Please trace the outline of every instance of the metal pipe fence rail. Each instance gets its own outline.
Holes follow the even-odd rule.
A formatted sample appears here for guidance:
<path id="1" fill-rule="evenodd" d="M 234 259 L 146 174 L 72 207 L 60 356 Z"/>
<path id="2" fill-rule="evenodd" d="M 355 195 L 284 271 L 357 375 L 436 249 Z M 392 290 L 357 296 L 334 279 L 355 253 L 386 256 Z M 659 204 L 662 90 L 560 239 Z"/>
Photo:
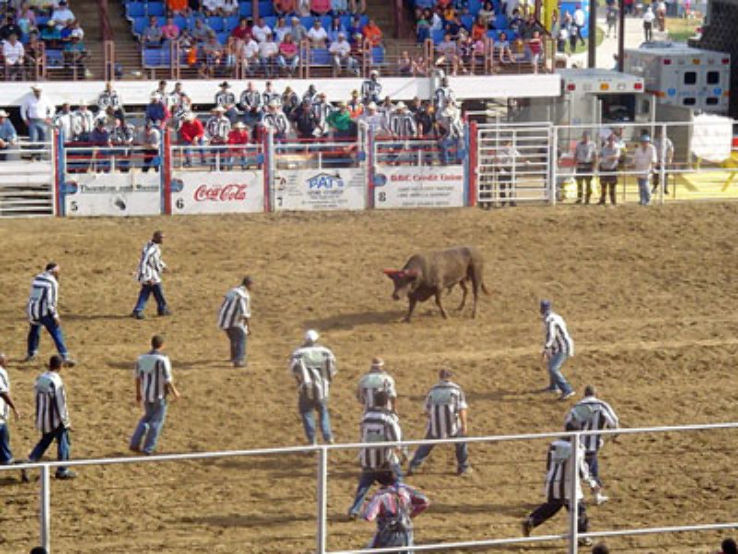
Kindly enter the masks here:
<path id="1" fill-rule="evenodd" d="M 53 215 L 55 199 L 54 178 L 56 165 L 52 151 L 52 144 L 48 142 L 31 142 L 23 139 L 0 151 L 0 216 L 40 216 Z"/>
<path id="2" fill-rule="evenodd" d="M 377 448 L 390 447 L 400 448 L 423 445 L 439 445 L 461 443 L 496 443 L 561 438 L 567 437 L 578 444 L 582 437 L 593 435 L 607 436 L 725 430 L 738 429 L 738 422 L 723 423 L 611 429 L 588 431 L 531 433 L 526 434 L 411 440 L 396 442 L 351 443 L 210 452 L 156 455 L 141 457 L 128 457 L 23 463 L 7 466 L 0 466 L 0 472 L 39 469 L 41 473 L 40 486 L 39 535 L 41 544 L 51 553 L 51 499 L 50 476 L 52 468 L 156 463 L 178 461 L 205 460 L 220 458 L 309 453 L 317 453 L 316 554 L 365 554 L 397 551 L 398 547 L 328 551 L 327 546 L 327 510 L 328 456 L 330 451 L 355 450 L 367 447 Z M 414 552 L 497 546 L 566 540 L 568 554 L 578 554 L 578 541 L 585 538 L 608 537 L 714 530 L 738 528 L 738 521 L 706 524 L 596 531 L 579 534 L 577 527 L 577 503 L 569 510 L 569 533 L 526 537 L 492 538 L 411 546 L 403 546 L 402 550 Z M 579 448 L 572 448 L 571 461 L 572 468 L 570 497 L 576 499 L 579 477 Z"/>

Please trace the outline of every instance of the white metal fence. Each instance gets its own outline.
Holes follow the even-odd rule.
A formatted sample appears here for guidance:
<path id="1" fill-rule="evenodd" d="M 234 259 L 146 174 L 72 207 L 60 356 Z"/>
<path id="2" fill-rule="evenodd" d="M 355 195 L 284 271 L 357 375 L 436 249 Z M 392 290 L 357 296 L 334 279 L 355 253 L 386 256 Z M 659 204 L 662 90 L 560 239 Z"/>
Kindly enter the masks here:
<path id="1" fill-rule="evenodd" d="M 411 440 L 400 443 L 371 443 L 367 445 L 356 443 L 211 452 L 80 460 L 25 463 L 8 466 L 0 466 L 0 475 L 5 471 L 40 469 L 40 543 L 50 551 L 52 546 L 50 473 L 52 468 L 63 466 L 67 467 L 100 466 L 127 464 L 145 464 L 191 460 L 210 460 L 220 458 L 272 455 L 282 456 L 303 453 L 317 452 L 316 553 L 321 554 L 364 554 L 397 551 L 397 547 L 373 549 L 327 550 L 327 509 L 328 471 L 329 453 L 337 451 L 356 450 L 368 445 L 373 448 L 385 446 L 415 446 L 423 444 L 450 444 L 461 442 L 476 444 L 486 443 L 493 444 L 517 441 L 529 441 L 569 437 L 578 442 L 584 435 L 636 435 L 662 433 L 707 432 L 738 429 L 738 422 L 687 425 L 593 431 L 545 433 L 438 439 Z M 482 538 L 472 540 L 407 546 L 401 549 L 414 552 L 432 551 L 556 541 L 565 541 L 567 553 L 578 553 L 578 540 L 585 538 L 597 538 L 730 529 L 738 528 L 738 521 L 700 524 L 635 528 L 611 530 L 606 529 L 582 533 L 577 531 L 577 510 L 575 505 L 570 511 L 568 533 L 524 537 Z M 579 483 L 578 465 L 578 449 L 572 448 L 572 487 L 575 491 Z"/>
<path id="2" fill-rule="evenodd" d="M 54 187 L 55 163 L 50 142 L 33 143 L 23 140 L 0 152 L 0 216 L 32 216 L 53 215 L 54 211 L 55 194 Z"/>

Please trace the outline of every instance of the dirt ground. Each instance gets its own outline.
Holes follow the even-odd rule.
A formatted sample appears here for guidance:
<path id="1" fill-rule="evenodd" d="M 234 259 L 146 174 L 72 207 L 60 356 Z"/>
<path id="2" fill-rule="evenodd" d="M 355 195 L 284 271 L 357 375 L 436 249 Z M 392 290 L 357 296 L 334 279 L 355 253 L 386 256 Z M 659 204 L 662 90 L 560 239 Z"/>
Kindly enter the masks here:
<path id="1" fill-rule="evenodd" d="M 304 444 L 294 385 L 285 364 L 306 328 L 317 328 L 340 365 L 330 409 L 338 442 L 355 442 L 361 410 L 354 397 L 355 383 L 376 354 L 384 357 L 397 382 L 402 423 L 407 438 L 423 437 L 422 401 L 442 364 L 453 366 L 470 402 L 470 433 L 480 435 L 558 431 L 568 405 L 534 391 L 547 384 L 538 360 L 542 336 L 537 300 L 548 296 L 568 322 L 578 351 L 565 370 L 580 396 L 586 382 L 595 384 L 629 427 L 736 420 L 737 290 L 734 275 L 738 204 L 703 204 L 642 208 L 637 206 L 530 208 L 488 212 L 466 210 L 139 219 L 19 220 L 0 222 L 0 347 L 13 358 L 9 370 L 14 396 L 27 417 L 11 427 L 15 456 L 24 458 L 37 439 L 32 420 L 32 383 L 42 366 L 22 366 L 27 325 L 23 312 L 31 277 L 50 259 L 62 264 L 61 315 L 69 346 L 81 365 L 63 373 L 69 392 L 75 458 L 122 457 L 140 412 L 134 401 L 133 363 L 155 333 L 165 333 L 182 399 L 171 407 L 160 445 L 161 452 L 207 451 Z M 309 552 L 315 545 L 316 457 L 312 454 L 81 468 L 77 481 L 52 483 L 52 536 L 55 552 Z M 589 509 L 593 530 L 735 520 L 737 468 L 733 461 L 737 431 L 622 436 L 619 444 L 607 443 L 601 457 L 601 471 L 611 502 Z M 451 448 L 438 448 L 411 483 L 428 493 L 432 507 L 415 522 L 418 543 L 519 536 L 521 518 L 541 500 L 546 441 L 471 445 L 472 477 L 456 478 Z M 445 322 L 430 303 L 421 306 L 412 325 L 399 323 L 406 303 L 394 303 L 382 268 L 401 265 L 415 250 L 459 244 L 477 244 L 486 258 L 485 279 L 493 295 L 481 298 L 478 319 L 454 312 Z M 361 548 L 374 532 L 372 524 L 344 521 L 359 474 L 355 451 L 331 452 L 329 472 L 329 549 Z M 23 553 L 38 540 L 38 483 L 23 485 L 14 472 L 0 474 L 0 552 Z M 138 290 L 133 275 L 141 247 L 156 227 L 165 230 L 164 257 L 171 269 L 164 283 L 174 317 L 158 319 L 151 304 L 144 322 L 128 318 Z M 255 278 L 248 371 L 229 368 L 227 338 L 216 328 L 215 317 L 222 295 L 247 272 Z M 720 532 L 635 537 L 608 541 L 616 552 L 708 553 L 719 546 Z M 564 551 L 563 542 L 501 548 L 497 551 L 551 553 Z M 564 514 L 536 530 L 536 534 L 565 532 Z M 53 353 L 50 338 L 42 335 L 42 358 Z M 446 303 L 451 309 L 461 295 L 457 288 Z"/>

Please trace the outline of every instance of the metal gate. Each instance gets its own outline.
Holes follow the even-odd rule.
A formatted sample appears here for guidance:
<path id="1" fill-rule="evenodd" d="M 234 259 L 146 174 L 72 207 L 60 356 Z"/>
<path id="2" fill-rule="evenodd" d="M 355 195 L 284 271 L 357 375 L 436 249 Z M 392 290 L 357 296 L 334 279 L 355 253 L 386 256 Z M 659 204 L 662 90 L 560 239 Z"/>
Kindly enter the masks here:
<path id="1" fill-rule="evenodd" d="M 50 143 L 31 143 L 25 141 L 3 151 L 0 161 L 0 216 L 4 217 L 13 216 L 44 216 L 53 215 L 55 198 L 54 183 L 55 166 Z"/>
<path id="2" fill-rule="evenodd" d="M 552 138 L 553 126 L 549 124 L 479 124 L 477 133 L 478 171 L 477 203 L 484 208 L 496 206 L 515 205 L 519 202 L 548 202 L 551 198 L 551 174 Z"/>

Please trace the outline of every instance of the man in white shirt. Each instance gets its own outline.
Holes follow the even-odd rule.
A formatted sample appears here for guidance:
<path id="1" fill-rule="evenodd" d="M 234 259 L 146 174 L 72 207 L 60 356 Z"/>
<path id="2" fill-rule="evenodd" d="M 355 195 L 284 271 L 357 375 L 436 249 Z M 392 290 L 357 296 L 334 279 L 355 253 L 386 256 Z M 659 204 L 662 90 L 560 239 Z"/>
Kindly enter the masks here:
<path id="1" fill-rule="evenodd" d="M 241 54 L 243 71 L 252 76 L 259 62 L 259 44 L 254 39 L 250 37 L 243 44 Z"/>
<path id="2" fill-rule="evenodd" d="M 8 80 L 23 80 L 23 64 L 25 53 L 23 45 L 18 40 L 18 36 L 14 33 L 9 36 L 8 40 L 3 43 L 2 52 L 6 67 L 8 68 Z"/>
<path id="3" fill-rule="evenodd" d="M 6 355 L 0 352 L 0 465 L 10 465 L 13 461 L 13 456 L 10 447 L 10 437 L 8 428 L 11 409 L 14 413 L 16 421 L 20 418 L 20 414 L 15 405 L 10 394 L 10 381 L 5 367 L 7 360 Z"/>
<path id="4" fill-rule="evenodd" d="M 655 148 L 651 143 L 650 135 L 644 134 L 640 138 L 640 143 L 634 152 L 632 158 L 632 163 L 635 170 L 639 189 L 639 204 L 644 205 L 649 205 L 651 198 L 651 192 L 649 182 L 653 169 L 658 161 L 657 153 Z"/>
<path id="5" fill-rule="evenodd" d="M 51 117 L 53 113 L 52 106 L 42 96 L 42 89 L 37 85 L 31 86 L 32 94 L 27 96 L 24 100 L 21 106 L 21 117 L 28 128 L 29 134 L 29 140 L 32 142 L 45 142 L 47 139 L 47 127 L 51 122 Z"/>
<path id="6" fill-rule="evenodd" d="M 642 17 L 643 21 L 644 37 L 645 42 L 652 42 L 652 37 L 653 23 L 656 17 L 653 11 L 651 6 L 649 5 L 646 9 Z"/>
<path id="7" fill-rule="evenodd" d="M 265 22 L 264 18 L 259 18 L 257 24 L 252 29 L 252 35 L 258 43 L 264 43 L 267 39 L 267 35 L 272 33 L 271 29 Z"/>
<path id="8" fill-rule="evenodd" d="M 340 32 L 337 37 L 337 40 L 330 45 L 329 51 L 333 59 L 334 74 L 338 76 L 341 72 L 341 68 L 344 67 L 347 72 L 354 72 L 357 78 L 360 74 L 358 61 L 350 55 L 351 47 L 345 37 L 345 33 Z"/>
<path id="9" fill-rule="evenodd" d="M 246 356 L 247 336 L 251 334 L 251 328 L 250 291 L 254 281 L 247 275 L 242 281 L 241 285 L 233 288 L 227 293 L 220 308 L 218 316 L 218 327 L 225 331 L 230 341 L 230 349 L 231 361 L 236 368 L 246 368 Z"/>
<path id="10" fill-rule="evenodd" d="M 313 27 L 309 30 L 307 35 L 310 41 L 313 48 L 326 48 L 326 42 L 328 38 L 327 33 L 323 27 L 321 21 L 317 18 L 313 22 Z"/>
<path id="11" fill-rule="evenodd" d="M 575 10 L 573 14 L 573 25 L 576 29 L 576 34 L 583 45 L 585 44 L 585 42 L 582 35 L 582 31 L 585 25 L 585 20 L 586 18 L 585 13 L 581 6 L 581 4 L 577 4 Z"/>
<path id="12" fill-rule="evenodd" d="M 266 77 L 271 77 L 276 65 L 276 58 L 278 54 L 278 45 L 273 41 L 271 29 L 266 34 L 265 40 L 258 45 L 259 53 L 259 61 Z"/>
<path id="13" fill-rule="evenodd" d="M 69 9 L 65 0 L 61 0 L 58 7 L 52 12 L 51 19 L 59 25 L 66 25 L 70 21 L 75 19 L 73 12 Z"/>

